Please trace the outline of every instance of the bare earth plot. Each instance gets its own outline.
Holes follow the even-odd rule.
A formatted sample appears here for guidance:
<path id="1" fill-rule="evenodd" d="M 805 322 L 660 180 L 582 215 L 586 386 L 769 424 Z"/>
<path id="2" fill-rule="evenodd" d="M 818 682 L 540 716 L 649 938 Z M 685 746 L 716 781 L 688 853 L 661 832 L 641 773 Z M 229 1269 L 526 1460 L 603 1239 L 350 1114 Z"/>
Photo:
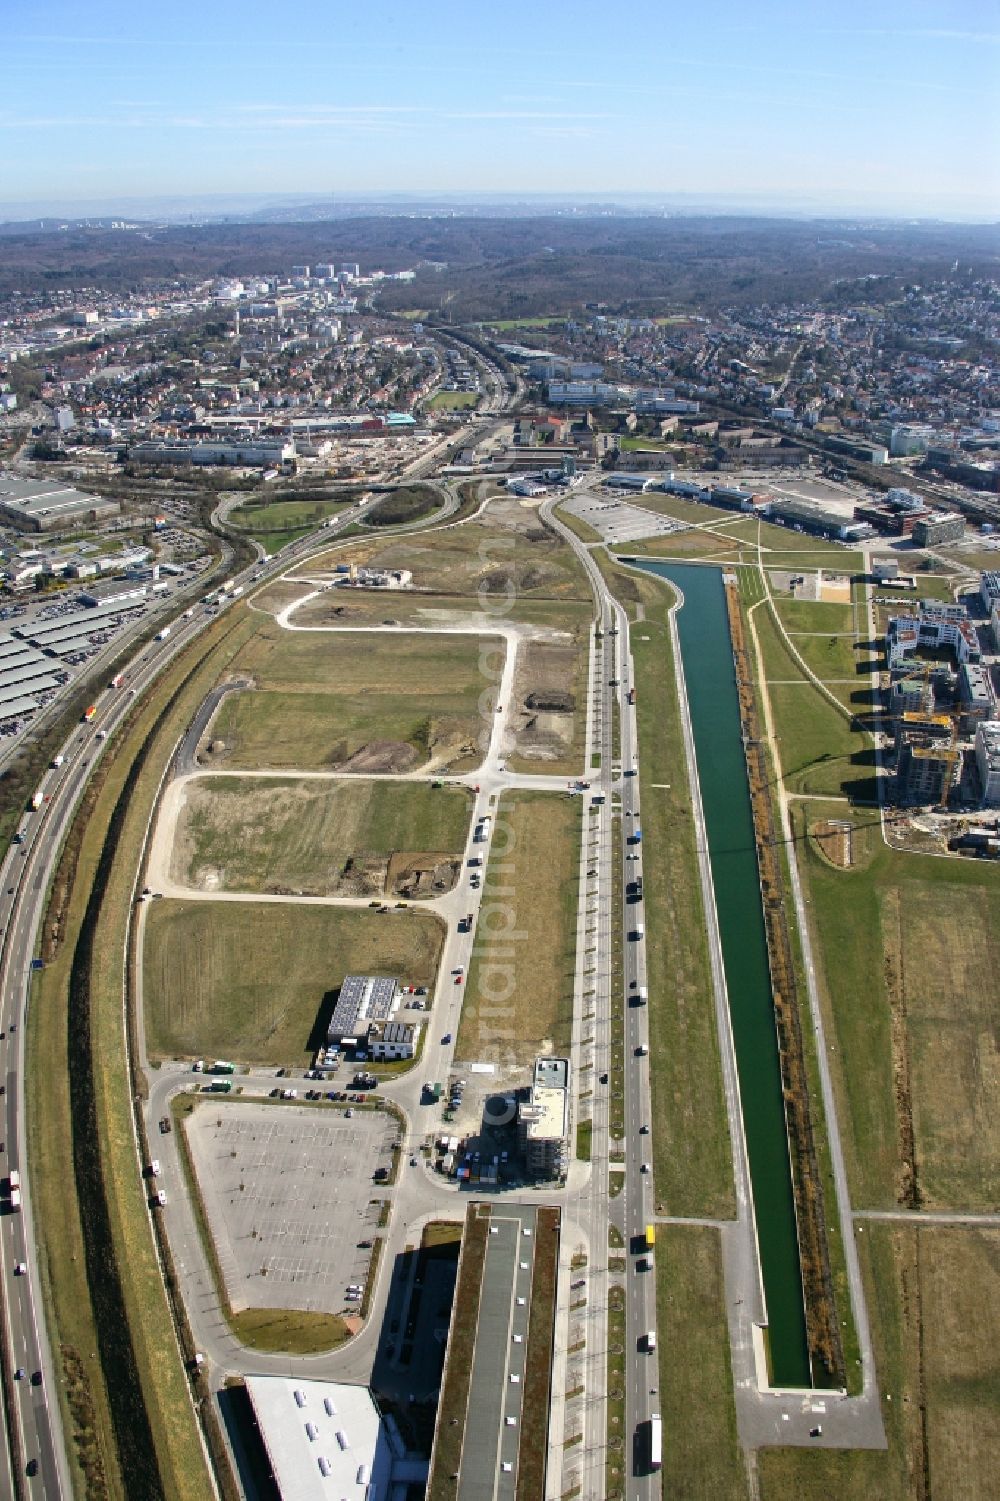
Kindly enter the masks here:
<path id="1" fill-rule="evenodd" d="M 438 896 L 452 887 L 467 835 L 472 794 L 458 786 L 433 787 L 427 782 L 397 783 L 356 779 L 332 782 L 213 777 L 192 777 L 183 784 L 183 801 L 175 829 L 171 876 L 176 883 L 198 889 L 305 895 L 373 895 Z"/>
<path id="2" fill-rule="evenodd" d="M 267 1064 L 307 1065 L 325 1031 L 338 988 L 347 973 L 362 972 L 396 977 L 403 983 L 434 985 L 444 932 L 438 918 L 413 910 L 380 914 L 373 911 L 277 903 L 160 900 L 150 903 L 146 921 L 143 978 L 148 1053 L 151 1058 L 217 1056 Z"/>
<path id="3" fill-rule="evenodd" d="M 210 728 L 201 760 L 214 768 L 344 769 L 362 771 L 407 771 L 430 761 L 436 767 L 468 768 L 480 759 L 478 740 L 481 722 L 478 706 L 484 683 L 479 654 L 484 643 L 472 636 L 394 633 L 312 635 L 287 631 L 266 621 L 233 663 L 233 672 L 249 674 L 258 687 L 227 696 Z M 502 654 L 503 638 L 491 638 L 488 645 Z"/>

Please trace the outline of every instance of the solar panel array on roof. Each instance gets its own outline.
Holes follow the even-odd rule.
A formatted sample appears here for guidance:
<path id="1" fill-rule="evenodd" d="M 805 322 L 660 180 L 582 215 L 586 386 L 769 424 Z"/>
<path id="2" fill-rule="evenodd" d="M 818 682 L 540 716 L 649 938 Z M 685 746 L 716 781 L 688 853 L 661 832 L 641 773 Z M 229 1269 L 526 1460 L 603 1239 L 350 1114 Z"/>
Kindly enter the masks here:
<path id="1" fill-rule="evenodd" d="M 396 979 L 376 976 L 348 975 L 343 980 L 336 1005 L 329 1024 L 327 1036 L 331 1042 L 353 1035 L 360 1021 L 388 1020 L 392 1013 L 397 995 L 398 983 Z"/>
<path id="2" fill-rule="evenodd" d="M 23 714 L 37 709 L 38 703 L 35 698 L 25 696 L 5 703 L 0 699 L 0 721 L 5 721 Z"/>

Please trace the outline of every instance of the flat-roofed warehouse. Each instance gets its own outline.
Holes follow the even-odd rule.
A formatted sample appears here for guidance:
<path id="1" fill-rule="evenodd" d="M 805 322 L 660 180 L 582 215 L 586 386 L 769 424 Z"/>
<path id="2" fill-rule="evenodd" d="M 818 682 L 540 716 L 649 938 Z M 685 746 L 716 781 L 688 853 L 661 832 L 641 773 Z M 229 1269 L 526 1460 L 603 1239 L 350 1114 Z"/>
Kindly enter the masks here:
<path id="1" fill-rule="evenodd" d="M 377 1021 L 385 1022 L 391 1018 L 398 999 L 398 979 L 378 976 L 347 975 L 342 982 L 336 1004 L 327 1031 L 327 1042 L 333 1044 L 357 1039 L 360 1027 L 362 1034 L 367 1033 L 369 1023 Z"/>
<path id="2" fill-rule="evenodd" d="M 468 1206 L 432 1450 L 427 1501 L 508 1501 L 545 1496 L 553 1348 L 562 1212 L 554 1206 L 474 1202 Z"/>
<path id="3" fill-rule="evenodd" d="M 85 493 L 65 485 L 60 480 L 44 481 L 20 479 L 8 474 L 0 474 L 0 518 L 22 530 L 39 532 L 52 531 L 97 521 L 119 513 L 119 503 L 109 498 Z"/>
<path id="4" fill-rule="evenodd" d="M 245 1383 L 256 1425 L 276 1489 L 283 1501 L 381 1501 L 391 1495 L 394 1463 L 400 1462 L 403 1491 L 407 1480 L 420 1481 L 425 1466 L 410 1467 L 392 1451 L 388 1429 L 368 1387 L 278 1376 L 247 1376 Z"/>

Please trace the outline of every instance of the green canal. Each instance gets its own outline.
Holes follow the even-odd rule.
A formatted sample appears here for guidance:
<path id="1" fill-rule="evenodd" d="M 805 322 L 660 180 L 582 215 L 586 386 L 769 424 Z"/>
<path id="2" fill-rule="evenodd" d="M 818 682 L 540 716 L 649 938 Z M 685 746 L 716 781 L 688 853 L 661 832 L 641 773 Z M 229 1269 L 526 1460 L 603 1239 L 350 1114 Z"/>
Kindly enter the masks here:
<path id="1" fill-rule="evenodd" d="M 668 579 L 683 592 L 684 604 L 676 616 L 693 731 L 738 1070 L 768 1324 L 772 1382 L 779 1387 L 811 1385 L 795 1217 L 778 1048 L 749 791 L 724 588 L 720 569 L 693 565 L 642 564 L 648 570 Z"/>

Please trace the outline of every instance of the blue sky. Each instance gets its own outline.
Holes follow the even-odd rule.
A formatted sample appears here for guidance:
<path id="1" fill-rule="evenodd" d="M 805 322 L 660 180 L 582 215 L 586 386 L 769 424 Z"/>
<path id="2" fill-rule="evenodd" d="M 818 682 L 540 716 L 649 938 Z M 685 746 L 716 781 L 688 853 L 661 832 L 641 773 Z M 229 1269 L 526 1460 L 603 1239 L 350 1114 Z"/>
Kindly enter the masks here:
<path id="1" fill-rule="evenodd" d="M 4 91 L 0 99 L 0 204 L 109 202 L 145 196 L 239 193 L 529 192 L 753 195 L 772 203 L 994 219 L 1000 217 L 1000 0 L 703 0 L 629 0 L 628 4 L 591 1 L 371 0 L 292 0 L 267 6 L 254 1 L 47 0 L 42 6 L 13 2 L 3 8 Z"/>

